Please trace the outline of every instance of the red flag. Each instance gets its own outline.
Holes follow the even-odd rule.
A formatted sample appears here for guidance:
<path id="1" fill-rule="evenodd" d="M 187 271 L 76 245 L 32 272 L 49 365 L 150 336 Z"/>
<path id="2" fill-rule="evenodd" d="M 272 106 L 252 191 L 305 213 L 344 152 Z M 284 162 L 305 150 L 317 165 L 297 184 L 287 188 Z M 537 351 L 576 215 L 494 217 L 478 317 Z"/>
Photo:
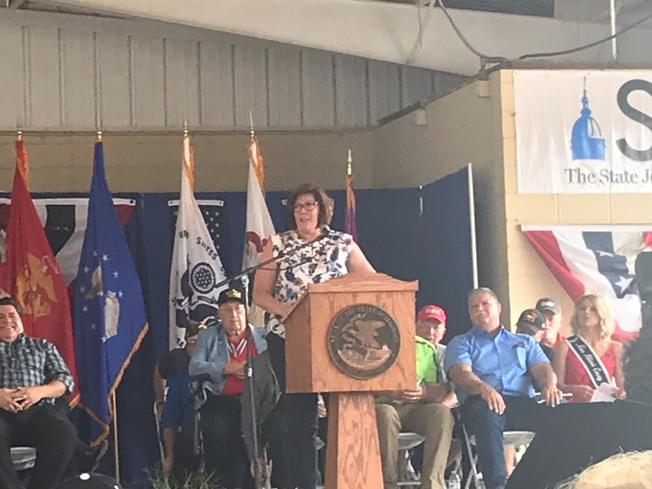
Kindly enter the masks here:
<path id="1" fill-rule="evenodd" d="M 71 311 L 67 288 L 51 249 L 30 194 L 26 178 L 28 174 L 28 162 L 23 140 L 19 139 L 16 143 L 17 158 L 12 193 L 12 199 L 7 230 L 6 260 L 0 271 L 0 287 L 10 293 L 23 307 L 23 321 L 26 335 L 44 338 L 54 343 L 62 355 L 77 382 Z M 76 402 L 77 394 L 72 398 L 72 403 Z"/>

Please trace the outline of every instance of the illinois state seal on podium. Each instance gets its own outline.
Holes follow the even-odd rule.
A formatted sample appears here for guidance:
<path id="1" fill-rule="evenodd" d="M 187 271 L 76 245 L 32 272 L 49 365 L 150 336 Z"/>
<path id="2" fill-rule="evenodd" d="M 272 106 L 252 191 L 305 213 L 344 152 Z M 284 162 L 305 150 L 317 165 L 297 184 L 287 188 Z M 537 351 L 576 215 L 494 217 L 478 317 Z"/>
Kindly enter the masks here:
<path id="1" fill-rule="evenodd" d="M 344 373 L 356 379 L 368 379 L 378 376 L 386 371 L 396 362 L 400 349 L 400 339 L 399 328 L 395 320 L 385 311 L 381 308 L 370 304 L 354 304 L 339 311 L 332 320 L 327 331 L 327 341 L 329 354 L 334 364 Z"/>

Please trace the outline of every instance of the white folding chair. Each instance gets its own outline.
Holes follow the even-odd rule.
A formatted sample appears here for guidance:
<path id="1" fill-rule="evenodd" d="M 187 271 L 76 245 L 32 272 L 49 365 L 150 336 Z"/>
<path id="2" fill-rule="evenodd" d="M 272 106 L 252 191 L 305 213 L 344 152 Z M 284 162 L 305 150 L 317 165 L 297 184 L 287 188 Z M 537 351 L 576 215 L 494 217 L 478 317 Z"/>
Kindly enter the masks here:
<path id="1" fill-rule="evenodd" d="M 465 448 L 467 452 L 470 468 L 470 472 L 464 484 L 464 489 L 469 489 L 472 481 L 476 488 L 484 487 L 481 481 L 481 474 L 477 467 L 478 460 L 476 455 L 473 450 L 476 444 L 475 436 L 469 434 L 463 423 L 462 426 Z M 503 434 L 503 445 L 513 444 L 519 449 L 524 450 L 528 447 L 536 433 L 529 431 L 505 431 Z"/>
<path id="2" fill-rule="evenodd" d="M 28 470 L 34 467 L 36 459 L 36 449 L 32 447 L 19 446 L 15 446 L 10 448 L 11 459 L 14 467 L 16 471 L 21 471 Z"/>
<path id="3" fill-rule="evenodd" d="M 410 459 L 411 451 L 425 441 L 424 437 L 416 433 L 410 432 L 401 432 L 399 435 L 399 456 L 398 460 L 399 468 L 399 477 L 398 486 L 401 487 L 420 486 L 420 478 L 412 466 Z"/>
<path id="4" fill-rule="evenodd" d="M 158 401 L 153 401 L 153 412 L 155 421 L 155 425 L 159 450 L 160 459 L 162 464 L 165 457 L 164 448 L 161 429 L 160 421 L 162 418 L 162 407 Z"/>

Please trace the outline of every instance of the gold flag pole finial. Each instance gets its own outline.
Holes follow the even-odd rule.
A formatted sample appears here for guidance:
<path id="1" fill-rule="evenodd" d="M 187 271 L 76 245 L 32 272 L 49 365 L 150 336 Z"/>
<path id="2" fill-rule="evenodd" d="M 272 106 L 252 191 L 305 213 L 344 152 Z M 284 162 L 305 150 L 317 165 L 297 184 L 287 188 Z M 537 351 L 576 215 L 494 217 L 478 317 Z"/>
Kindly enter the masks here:
<path id="1" fill-rule="evenodd" d="M 21 117 L 17 114 L 16 123 L 17 141 L 22 141 L 23 139 L 23 133 L 22 128 Z"/>
<path id="2" fill-rule="evenodd" d="M 249 116 L 250 134 L 250 138 L 253 139 L 254 139 L 255 135 L 255 133 L 253 121 L 253 115 L 251 110 L 249 110 Z"/>
<path id="3" fill-rule="evenodd" d="M 103 133 L 101 129 L 98 129 L 96 132 L 96 142 L 102 142 L 103 140 Z"/>
<path id="4" fill-rule="evenodd" d="M 184 119 L 183 128 L 183 133 L 184 137 L 187 137 L 189 134 L 188 127 L 188 123 L 187 119 Z"/>
<path id="5" fill-rule="evenodd" d="M 347 164 L 347 176 L 350 177 L 352 176 L 352 153 L 351 149 L 348 149 Z"/>

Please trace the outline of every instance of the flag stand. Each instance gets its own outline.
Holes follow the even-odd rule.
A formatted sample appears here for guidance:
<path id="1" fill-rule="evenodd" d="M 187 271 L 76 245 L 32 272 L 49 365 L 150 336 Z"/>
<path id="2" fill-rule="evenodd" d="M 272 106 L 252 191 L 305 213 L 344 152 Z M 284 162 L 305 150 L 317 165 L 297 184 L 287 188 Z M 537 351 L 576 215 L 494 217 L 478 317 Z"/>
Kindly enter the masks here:
<path id="1" fill-rule="evenodd" d="M 121 480 L 120 472 L 119 449 L 118 429 L 117 418 L 117 411 L 116 394 L 114 390 L 111 394 L 111 409 L 113 416 L 113 432 L 114 452 L 115 474 L 115 478 L 119 484 Z"/>
<path id="2" fill-rule="evenodd" d="M 265 451 L 260 449 L 258 435 L 258 420 L 255 396 L 255 387 L 253 361 L 253 350 L 254 348 L 253 337 L 248 329 L 249 337 L 252 343 L 248 348 L 245 377 L 246 375 L 250 393 L 250 411 L 252 427 L 252 432 L 254 452 L 253 469 L 254 484 L 256 489 L 261 489 L 268 486 L 270 481 L 266 469 L 267 461 L 265 455 Z M 244 304 L 245 310 L 245 324 L 249 325 L 248 313 L 249 305 L 249 275 L 245 274 L 240 277 L 244 292 L 245 300 Z M 265 467 L 261 467 L 264 463 Z"/>

